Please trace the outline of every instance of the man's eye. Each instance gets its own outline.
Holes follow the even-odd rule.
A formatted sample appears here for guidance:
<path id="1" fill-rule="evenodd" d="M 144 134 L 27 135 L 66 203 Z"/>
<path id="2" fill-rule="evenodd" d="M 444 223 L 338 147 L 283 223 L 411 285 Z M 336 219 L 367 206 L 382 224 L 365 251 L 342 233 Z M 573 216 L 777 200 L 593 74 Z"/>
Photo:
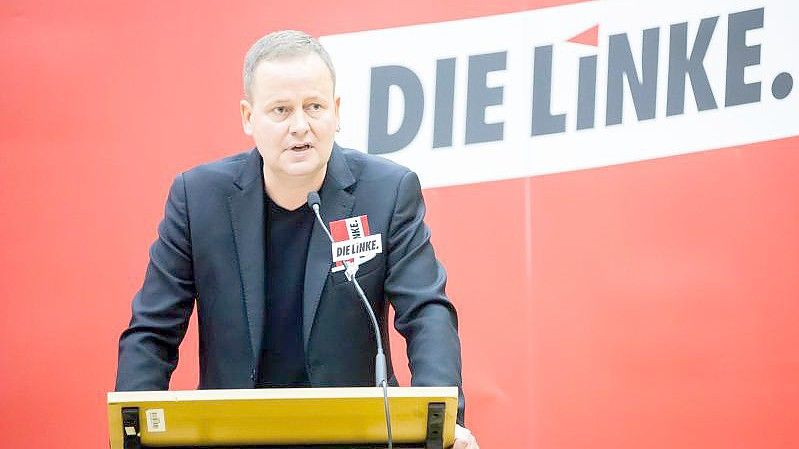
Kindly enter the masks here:
<path id="1" fill-rule="evenodd" d="M 287 106 L 275 106 L 272 110 L 272 114 L 279 117 L 284 117 L 290 113 L 291 109 Z"/>
<path id="2" fill-rule="evenodd" d="M 316 103 L 309 105 L 309 109 L 313 110 L 314 111 L 318 111 L 322 109 L 322 107 L 320 104 Z"/>

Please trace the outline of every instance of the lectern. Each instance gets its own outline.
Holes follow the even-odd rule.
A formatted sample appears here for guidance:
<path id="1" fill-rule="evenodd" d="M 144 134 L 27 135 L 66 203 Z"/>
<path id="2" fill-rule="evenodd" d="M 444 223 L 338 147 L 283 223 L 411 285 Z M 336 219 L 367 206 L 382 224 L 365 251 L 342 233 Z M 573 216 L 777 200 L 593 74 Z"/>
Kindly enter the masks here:
<path id="1" fill-rule="evenodd" d="M 309 388 L 121 392 L 108 393 L 108 417 L 111 449 L 180 448 L 218 448 L 315 446 L 330 447 L 385 447 L 387 438 L 382 387 L 349 387 L 345 388 Z M 441 449 L 453 445 L 458 396 L 456 387 L 389 387 L 388 392 L 394 446 L 398 448 L 422 448 Z"/>

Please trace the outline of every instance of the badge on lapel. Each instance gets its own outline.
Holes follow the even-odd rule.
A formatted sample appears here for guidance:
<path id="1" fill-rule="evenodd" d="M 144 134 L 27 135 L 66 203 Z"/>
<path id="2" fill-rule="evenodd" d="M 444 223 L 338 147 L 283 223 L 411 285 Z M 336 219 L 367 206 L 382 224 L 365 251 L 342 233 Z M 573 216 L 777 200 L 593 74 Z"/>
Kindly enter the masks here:
<path id="1" fill-rule="evenodd" d="M 381 234 L 370 235 L 367 214 L 330 222 L 329 226 L 334 242 L 332 248 L 332 257 L 334 265 L 330 271 L 335 272 L 345 270 L 345 261 L 349 267 L 347 275 L 348 280 L 357 270 L 358 266 L 372 259 L 378 254 L 382 253 L 382 243 Z"/>

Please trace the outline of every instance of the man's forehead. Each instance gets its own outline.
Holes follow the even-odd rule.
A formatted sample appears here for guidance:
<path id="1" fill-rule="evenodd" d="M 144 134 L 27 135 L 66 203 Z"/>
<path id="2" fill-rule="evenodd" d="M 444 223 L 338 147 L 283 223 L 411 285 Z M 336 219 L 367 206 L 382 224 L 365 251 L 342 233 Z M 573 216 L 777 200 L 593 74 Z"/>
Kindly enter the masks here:
<path id="1" fill-rule="evenodd" d="M 273 59 L 263 60 L 258 63 L 255 69 L 255 78 L 257 82 L 268 82 L 274 80 L 283 81 L 283 78 L 292 78 L 300 81 L 304 80 L 313 81 L 329 81 L 331 85 L 333 82 L 330 70 L 323 60 L 317 55 L 313 53 L 298 55 L 291 55 L 281 56 Z"/>

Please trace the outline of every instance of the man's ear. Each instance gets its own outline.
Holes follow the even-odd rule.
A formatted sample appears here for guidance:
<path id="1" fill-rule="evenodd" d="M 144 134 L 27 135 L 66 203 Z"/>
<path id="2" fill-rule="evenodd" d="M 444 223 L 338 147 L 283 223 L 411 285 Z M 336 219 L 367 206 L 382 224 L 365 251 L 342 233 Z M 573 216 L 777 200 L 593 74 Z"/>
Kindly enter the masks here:
<path id="1" fill-rule="evenodd" d="M 334 101 L 335 105 L 336 128 L 337 132 L 340 128 L 340 111 L 339 113 L 340 107 L 340 97 L 336 96 Z"/>
<path id="2" fill-rule="evenodd" d="M 246 135 L 252 136 L 253 132 L 253 126 L 252 119 L 253 111 L 251 105 L 247 99 L 242 99 L 240 102 L 240 110 L 243 130 Z"/>

